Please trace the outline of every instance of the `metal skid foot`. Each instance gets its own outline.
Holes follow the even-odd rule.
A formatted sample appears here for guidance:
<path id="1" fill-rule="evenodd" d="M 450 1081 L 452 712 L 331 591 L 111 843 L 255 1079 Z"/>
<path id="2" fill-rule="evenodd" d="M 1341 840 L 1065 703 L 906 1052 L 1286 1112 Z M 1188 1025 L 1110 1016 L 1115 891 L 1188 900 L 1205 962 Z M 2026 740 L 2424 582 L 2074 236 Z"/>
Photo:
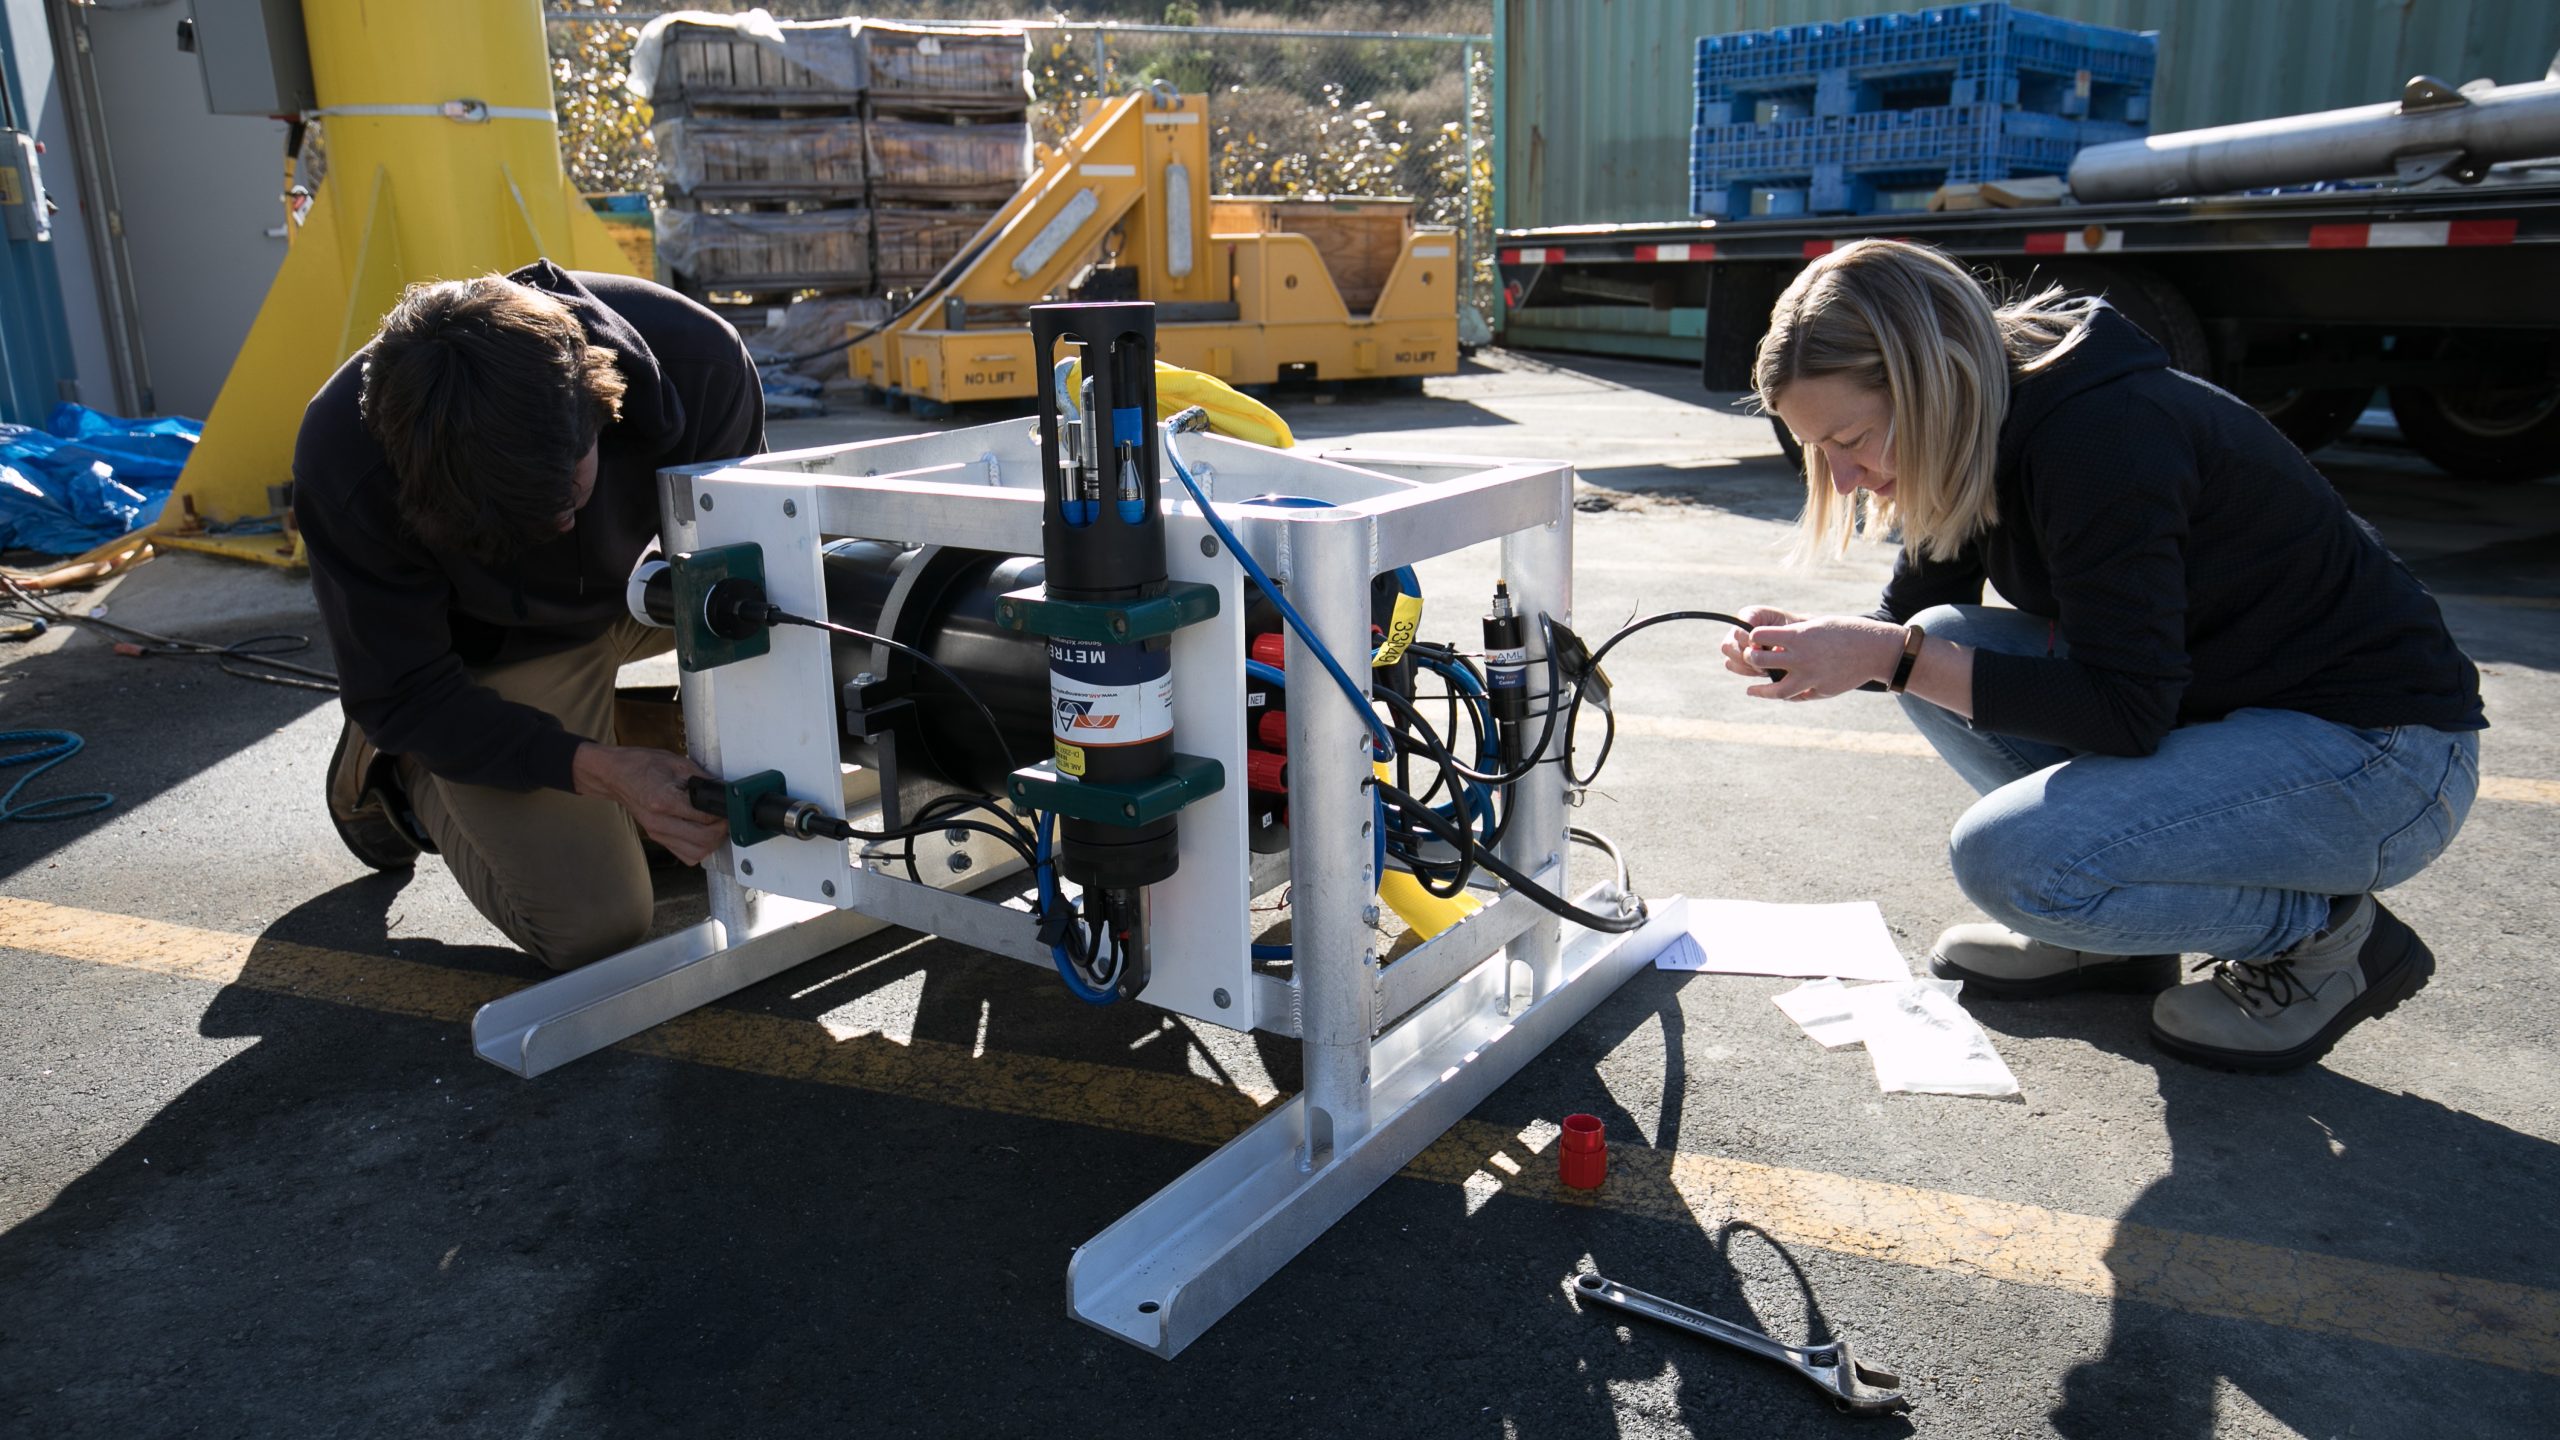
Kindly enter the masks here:
<path id="1" fill-rule="evenodd" d="M 1304 1169 L 1309 1114 L 1305 1095 L 1294 1097 L 1074 1252 L 1068 1271 L 1068 1301 L 1077 1318 L 1170 1360 L 1648 963 L 1680 932 L 1685 906 L 1666 900 L 1645 927 L 1627 935 L 1609 935 L 1567 926 L 1559 985 L 1512 1015 L 1501 1013 L 1511 991 L 1510 959 L 1488 959 L 1376 1040 L 1371 1129 Z"/>
<path id="2" fill-rule="evenodd" d="M 887 922 L 858 913 L 767 894 L 761 897 L 750 934 L 730 945 L 719 922 L 707 920 L 485 1004 L 473 1017 L 473 1045 L 480 1057 L 529 1079 L 887 927 Z"/>

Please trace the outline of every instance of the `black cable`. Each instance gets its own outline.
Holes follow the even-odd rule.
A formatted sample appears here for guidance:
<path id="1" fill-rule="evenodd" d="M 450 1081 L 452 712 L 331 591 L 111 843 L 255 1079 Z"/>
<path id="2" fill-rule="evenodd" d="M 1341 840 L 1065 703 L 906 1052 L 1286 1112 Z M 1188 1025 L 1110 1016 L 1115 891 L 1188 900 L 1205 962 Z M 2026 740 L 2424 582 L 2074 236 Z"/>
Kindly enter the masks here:
<path id="1" fill-rule="evenodd" d="M 1629 933 L 1647 923 L 1647 911 L 1642 899 L 1621 894 L 1635 903 L 1628 915 L 1608 916 L 1585 910 L 1542 886 L 1492 852 L 1486 851 L 1476 857 L 1483 868 L 1547 911 L 1595 931 L 1617 934 Z M 1384 801 L 1454 845 L 1460 842 L 1449 821 L 1410 795 L 1382 781 L 1372 781 Z"/>
<path id="2" fill-rule="evenodd" d="M 1694 620 L 1718 622 L 1745 629 L 1751 628 L 1742 619 L 1722 612 L 1685 610 L 1659 613 L 1622 626 L 1589 655 L 1583 666 L 1585 674 L 1598 672 L 1607 654 L 1623 641 L 1647 629 L 1675 621 Z M 1588 774 L 1576 775 L 1572 763 L 1575 733 L 1581 702 L 1589 687 L 1578 683 L 1574 700 L 1568 712 L 1562 757 L 1568 785 L 1582 789 L 1594 783 L 1615 745 L 1615 711 L 1604 709 L 1605 725 L 1601 750 Z M 1550 637 L 1549 652 L 1553 658 L 1553 645 Z M 1550 623 L 1542 615 L 1542 625 Z"/>
<path id="3" fill-rule="evenodd" d="M 845 351 L 868 340 L 902 321 L 923 307 L 947 280 L 966 268 L 984 253 L 988 243 L 981 243 L 959 253 L 921 286 L 907 305 L 891 316 L 844 340 L 804 353 L 778 357 L 768 363 L 784 369 Z"/>
<path id="4" fill-rule="evenodd" d="M 1417 853 L 1400 854 L 1428 894 L 1447 899 L 1462 893 L 1476 865 L 1479 844 L 1462 781 L 1450 786 L 1460 840 L 1451 842 L 1458 855 L 1451 864 L 1422 860 Z M 1391 690 L 1381 689 L 1377 692 L 1404 723 L 1408 723 L 1416 733 L 1410 734 L 1426 758 L 1435 762 L 1444 776 L 1456 764 L 1431 726 L 1409 699 Z M 1415 803 L 1431 809 L 1428 792 Z M 1400 794 L 1411 794 L 1401 787 L 1388 787 Z M 1452 872 L 1447 879 L 1434 878 L 1444 872 Z"/>
<path id="5" fill-rule="evenodd" d="M 992 835 L 1004 842 L 1026 868 L 1036 868 L 1035 844 L 1027 829 L 990 797 L 973 794 L 943 795 L 919 807 L 913 819 L 901 831 L 882 835 L 879 840 L 898 839 L 911 830 L 917 836 L 936 830 L 959 829 Z M 999 817 L 1008 827 L 1001 832 L 980 822 L 956 819 L 940 820 L 943 811 L 984 810 Z M 924 883 L 912 844 L 903 855 L 885 858 L 904 860 L 911 882 Z"/>
<path id="6" fill-rule="evenodd" d="M 763 606 L 761 616 L 751 614 L 746 618 L 759 619 L 766 624 L 789 624 L 831 632 L 877 645 L 906 656 L 929 668 L 971 704 L 984 721 L 1007 768 L 1015 768 L 1015 757 L 993 712 L 977 694 L 951 670 L 920 649 L 875 633 L 830 621 L 797 616 L 768 605 Z"/>
<path id="7" fill-rule="evenodd" d="M 63 608 L 1 573 L 0 586 L 19 601 L 18 606 L 0 607 L 0 613 L 40 623 L 73 623 L 125 637 L 145 655 L 214 657 L 223 673 L 258 682 L 331 693 L 339 691 L 337 677 L 331 672 L 277 658 L 306 651 L 312 646 L 309 636 L 290 633 L 264 634 L 225 644 L 161 634 Z"/>

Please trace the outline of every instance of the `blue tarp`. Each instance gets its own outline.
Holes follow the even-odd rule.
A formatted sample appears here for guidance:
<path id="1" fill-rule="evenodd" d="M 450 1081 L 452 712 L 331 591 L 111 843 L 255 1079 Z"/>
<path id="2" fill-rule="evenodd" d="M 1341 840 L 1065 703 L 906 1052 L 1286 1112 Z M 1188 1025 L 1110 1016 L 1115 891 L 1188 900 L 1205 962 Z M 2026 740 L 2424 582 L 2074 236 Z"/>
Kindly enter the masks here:
<path id="1" fill-rule="evenodd" d="M 0 424 L 0 549 L 25 549 L 57 554 L 78 554 L 156 521 L 201 433 L 202 421 L 180 417 L 134 421 L 68 403 L 57 406 L 44 429 Z"/>

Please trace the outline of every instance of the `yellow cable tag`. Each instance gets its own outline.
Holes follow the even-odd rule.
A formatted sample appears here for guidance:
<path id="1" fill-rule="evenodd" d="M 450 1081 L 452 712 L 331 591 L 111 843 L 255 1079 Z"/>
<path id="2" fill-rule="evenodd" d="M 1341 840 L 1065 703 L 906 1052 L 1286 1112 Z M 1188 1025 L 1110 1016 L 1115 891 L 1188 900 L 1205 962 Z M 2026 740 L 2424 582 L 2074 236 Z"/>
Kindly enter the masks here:
<path id="1" fill-rule="evenodd" d="M 1396 664 L 1416 637 L 1424 606 L 1423 597 L 1399 592 L 1384 641 L 1373 657 L 1373 667 L 1386 667 Z"/>
<path id="2" fill-rule="evenodd" d="M 1086 756 L 1084 748 L 1062 742 L 1052 742 L 1055 767 L 1059 774 L 1071 778 L 1082 778 L 1086 772 Z"/>

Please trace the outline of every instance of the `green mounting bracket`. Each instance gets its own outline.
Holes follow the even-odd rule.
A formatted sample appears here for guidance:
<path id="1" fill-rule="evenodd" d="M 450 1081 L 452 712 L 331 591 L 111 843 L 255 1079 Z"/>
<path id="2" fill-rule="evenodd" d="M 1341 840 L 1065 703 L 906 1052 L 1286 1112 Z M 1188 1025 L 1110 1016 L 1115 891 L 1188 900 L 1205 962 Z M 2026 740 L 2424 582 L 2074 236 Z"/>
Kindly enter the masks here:
<path id="1" fill-rule="evenodd" d="M 1223 766 L 1213 758 L 1175 754 L 1166 771 L 1143 780 L 1114 782 L 1068 779 L 1057 774 L 1052 761 L 1016 769 L 1008 778 L 1007 791 L 1017 805 L 1094 823 L 1129 828 L 1148 826 L 1222 790 L 1224 781 Z"/>
<path id="2" fill-rule="evenodd" d="M 680 669 L 687 672 L 699 672 L 767 654 L 772 646 L 769 631 L 761 627 L 734 641 L 711 632 L 706 620 L 706 601 L 713 587 L 727 580 L 744 580 L 763 593 L 765 576 L 760 547 L 750 542 L 676 554 L 669 561 L 676 612 L 674 625 Z"/>
<path id="3" fill-rule="evenodd" d="M 786 779 L 780 770 L 767 770 L 725 784 L 725 810 L 733 846 L 744 848 L 778 836 L 780 832 L 757 824 L 752 817 L 756 801 L 766 795 L 783 793 Z"/>
<path id="4" fill-rule="evenodd" d="M 998 602 L 996 619 L 1004 628 L 1061 639 L 1107 644 L 1128 643 L 1164 636 L 1217 615 L 1221 606 L 1217 587 L 1199 582 L 1170 582 L 1162 595 L 1129 602 L 1074 602 L 1049 599 L 1044 586 L 1006 593 Z"/>

